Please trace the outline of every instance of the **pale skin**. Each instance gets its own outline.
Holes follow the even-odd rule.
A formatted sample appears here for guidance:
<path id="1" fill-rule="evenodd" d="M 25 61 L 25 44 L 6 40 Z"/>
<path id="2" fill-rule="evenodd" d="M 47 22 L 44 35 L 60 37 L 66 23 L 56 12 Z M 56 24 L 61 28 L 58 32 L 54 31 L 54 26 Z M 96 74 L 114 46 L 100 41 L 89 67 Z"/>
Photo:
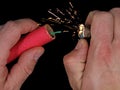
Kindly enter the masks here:
<path id="1" fill-rule="evenodd" d="M 86 24 L 91 25 L 91 37 L 90 46 L 88 46 L 87 41 L 83 39 L 79 40 L 79 41 L 76 48 L 66 55 L 64 57 L 64 64 L 66 72 L 68 76 L 68 79 L 73 90 L 120 90 L 120 8 L 114 8 L 107 12 L 103 11 L 91 11 L 86 20 Z"/>
<path id="2" fill-rule="evenodd" d="M 30 32 L 38 27 L 38 24 L 34 21 L 30 19 L 19 19 L 21 20 L 9 21 L 3 25 L 0 26 L 0 90 L 20 90 L 20 88 L 23 83 L 28 77 L 32 72 L 33 71 L 39 57 L 43 54 L 44 50 L 44 48 L 42 47 L 36 47 L 26 51 L 21 55 L 18 61 L 12 68 L 9 73 L 7 67 L 6 68 L 7 61 L 8 55 L 9 57 L 10 50 L 17 42 L 18 41 L 19 41 L 21 35 L 26 33 L 29 32 Z"/>
<path id="3" fill-rule="evenodd" d="M 99 11 L 94 11 L 89 14 L 86 20 L 86 24 L 91 25 L 91 37 L 90 46 L 88 46 L 88 42 L 84 39 L 79 40 L 74 50 L 71 51 L 71 52 L 64 56 L 63 60 L 66 72 L 68 76 L 68 79 L 73 90 L 120 90 L 120 47 L 120 8 L 114 8 L 107 12 Z M 44 52 L 44 48 L 42 47 L 36 47 L 29 50 L 28 50 L 22 54 L 18 60 L 18 61 L 11 69 L 9 73 L 8 70 L 6 66 L 8 57 L 10 52 L 10 50 L 19 40 L 21 35 L 25 33 L 29 32 L 37 28 L 38 24 L 34 21 L 30 19 L 19 19 L 21 20 L 9 21 L 3 25 L 0 26 L 0 90 L 20 90 L 20 88 L 23 83 L 33 71 L 35 66 L 38 59 Z"/>

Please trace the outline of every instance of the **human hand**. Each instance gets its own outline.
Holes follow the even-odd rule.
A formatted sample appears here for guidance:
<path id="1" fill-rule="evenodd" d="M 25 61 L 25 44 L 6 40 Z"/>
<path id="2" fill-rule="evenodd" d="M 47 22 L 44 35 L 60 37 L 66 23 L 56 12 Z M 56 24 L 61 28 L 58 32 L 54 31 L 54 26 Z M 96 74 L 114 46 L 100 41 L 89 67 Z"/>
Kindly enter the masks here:
<path id="1" fill-rule="evenodd" d="M 7 67 L 6 68 L 7 61 L 8 55 L 9 57 L 10 50 L 18 41 L 19 40 L 21 35 L 26 33 L 29 32 L 30 32 L 38 27 L 38 24 L 32 20 L 30 19 L 18 19 L 20 20 L 10 21 L 9 21 L 3 25 L 0 26 L 0 90 L 19 90 L 21 86 L 23 83 L 32 72 L 34 68 L 39 57 L 43 54 L 44 50 L 44 48 L 42 47 L 36 47 L 26 51 L 21 55 L 18 61 L 12 68 L 9 73 Z"/>
<path id="2" fill-rule="evenodd" d="M 78 51 L 76 55 L 73 49 L 72 53 L 70 53 L 64 57 L 64 63 L 65 67 L 70 83 L 70 84 L 73 89 L 74 90 L 120 90 L 120 67 L 120 52 L 119 48 L 120 44 L 120 21 L 120 8 L 114 8 L 107 12 L 101 11 L 94 11 L 89 14 L 86 21 L 86 24 L 91 25 L 91 39 L 89 49 L 85 48 L 84 47 L 88 44 L 82 44 L 81 48 L 76 51 Z M 81 63 L 82 60 L 86 61 L 86 63 Z M 86 54 L 86 53 L 88 49 L 88 54 Z M 80 54 L 85 53 L 82 55 Z M 83 76 L 81 75 L 82 73 L 83 75 Z M 79 41 L 78 44 L 80 43 Z M 84 52 L 83 50 L 84 48 Z M 79 52 L 79 56 L 78 54 Z"/>

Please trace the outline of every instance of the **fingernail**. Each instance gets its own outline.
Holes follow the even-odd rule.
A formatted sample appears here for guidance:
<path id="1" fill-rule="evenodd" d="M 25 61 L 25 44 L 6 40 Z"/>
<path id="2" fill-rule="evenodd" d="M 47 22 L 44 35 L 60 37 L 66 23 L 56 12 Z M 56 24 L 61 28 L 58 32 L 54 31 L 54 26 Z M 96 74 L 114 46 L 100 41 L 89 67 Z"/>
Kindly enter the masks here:
<path id="1" fill-rule="evenodd" d="M 82 47 L 84 43 L 84 40 L 80 39 L 77 44 L 75 48 L 76 49 L 78 49 Z"/>
<path id="2" fill-rule="evenodd" d="M 39 60 L 40 56 L 43 56 L 41 55 L 45 52 L 42 50 L 40 50 L 36 52 L 34 56 L 34 60 L 37 61 Z"/>

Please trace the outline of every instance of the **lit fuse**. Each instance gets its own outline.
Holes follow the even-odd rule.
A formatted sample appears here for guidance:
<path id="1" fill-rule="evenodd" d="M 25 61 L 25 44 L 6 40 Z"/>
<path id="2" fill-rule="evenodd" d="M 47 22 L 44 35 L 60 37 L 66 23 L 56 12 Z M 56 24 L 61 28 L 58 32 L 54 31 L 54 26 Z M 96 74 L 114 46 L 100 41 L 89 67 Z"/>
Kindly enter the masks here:
<path id="1" fill-rule="evenodd" d="M 50 15 L 48 18 L 43 18 L 42 17 L 41 22 L 45 24 L 46 23 L 50 24 L 52 26 L 56 28 L 54 29 L 60 30 L 52 33 L 52 34 L 63 33 L 67 33 L 65 32 L 71 33 L 73 38 L 75 37 L 75 38 L 77 37 L 78 39 L 85 38 L 90 38 L 91 34 L 90 31 L 90 27 L 83 24 L 81 24 L 81 20 L 79 10 L 75 8 L 71 2 L 68 2 L 69 6 L 65 5 L 66 6 L 68 7 L 63 9 L 58 9 L 60 8 L 53 9 L 49 9 L 48 12 Z"/>

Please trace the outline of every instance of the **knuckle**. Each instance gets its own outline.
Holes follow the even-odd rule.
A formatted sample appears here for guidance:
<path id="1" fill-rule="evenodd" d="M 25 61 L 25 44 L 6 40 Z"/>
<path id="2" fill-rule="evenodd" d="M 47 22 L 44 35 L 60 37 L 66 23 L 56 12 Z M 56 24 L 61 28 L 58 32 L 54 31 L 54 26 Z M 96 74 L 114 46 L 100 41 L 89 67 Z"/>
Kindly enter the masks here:
<path id="1" fill-rule="evenodd" d="M 32 72 L 33 71 L 33 67 L 28 65 L 23 65 L 25 66 L 21 65 L 23 64 L 17 63 L 19 67 L 20 72 L 24 74 L 25 76 L 29 76 Z"/>
<path id="2" fill-rule="evenodd" d="M 12 21 L 7 21 L 5 25 L 4 24 L 4 29 L 7 29 L 7 31 L 12 31 L 10 30 L 17 32 L 21 33 L 20 32 L 21 28 L 17 22 L 10 20 Z"/>
<path id="3" fill-rule="evenodd" d="M 90 15 L 92 15 L 98 12 L 101 12 L 98 10 L 92 10 L 94 11 L 90 11 L 89 14 Z"/>
<path id="4" fill-rule="evenodd" d="M 20 35 L 20 28 L 18 24 L 14 21 L 10 20 L 12 21 L 7 21 L 4 26 L 2 30 L 8 33 L 13 32 L 19 33 Z"/>
<path id="5" fill-rule="evenodd" d="M 66 54 L 63 58 L 63 63 L 65 66 L 68 61 L 68 59 L 66 58 L 68 58 Z"/>
<path id="6" fill-rule="evenodd" d="M 9 21 L 7 21 L 5 25 L 7 27 L 13 27 L 14 25 L 14 27 L 18 25 L 13 21 L 11 20 Z"/>
<path id="7" fill-rule="evenodd" d="M 113 17 L 111 13 L 103 11 L 99 12 L 94 14 L 94 18 L 92 18 L 96 20 L 97 19 L 103 20 L 106 19 L 112 19 Z"/>
<path id="8" fill-rule="evenodd" d="M 114 8 L 113 8 L 109 11 L 114 12 L 119 12 L 120 14 L 120 8 L 116 7 Z"/>
<path id="9" fill-rule="evenodd" d="M 27 76 L 31 74 L 33 70 L 33 68 L 31 67 L 25 66 L 23 69 L 23 71 Z"/>
<path id="10" fill-rule="evenodd" d="M 3 32 L 0 33 L 4 34 L 2 33 L 9 35 L 7 34 L 11 35 L 16 36 L 17 39 L 21 34 L 20 30 L 21 28 L 16 22 L 11 20 L 12 21 L 7 21 L 4 25 L 2 29 Z"/>
<path id="11" fill-rule="evenodd" d="M 74 61 L 74 57 L 68 54 L 69 55 L 66 55 L 63 57 L 63 61 L 64 65 L 69 65 Z"/>

